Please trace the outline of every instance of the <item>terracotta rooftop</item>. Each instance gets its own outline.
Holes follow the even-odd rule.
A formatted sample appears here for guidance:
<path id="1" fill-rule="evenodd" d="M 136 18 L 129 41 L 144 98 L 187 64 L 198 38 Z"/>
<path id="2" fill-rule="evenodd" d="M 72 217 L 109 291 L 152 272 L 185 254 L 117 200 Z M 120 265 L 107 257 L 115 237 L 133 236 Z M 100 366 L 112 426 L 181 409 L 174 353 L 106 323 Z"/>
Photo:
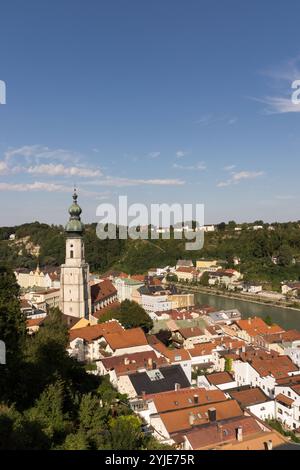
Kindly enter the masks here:
<path id="1" fill-rule="evenodd" d="M 31 309 L 33 308 L 31 304 L 28 300 L 23 298 L 23 299 L 20 300 L 21 308 L 22 309 Z"/>
<path id="2" fill-rule="evenodd" d="M 224 277 L 222 276 L 228 277 L 230 278 L 234 276 L 234 273 L 226 270 L 220 270 L 210 273 L 210 277 Z"/>
<path id="3" fill-rule="evenodd" d="M 286 376 L 282 378 L 278 378 L 277 380 L 277 384 L 281 386 L 291 386 L 289 387 L 295 386 L 299 384 L 300 386 L 300 375 L 295 375 L 293 376 Z"/>
<path id="4" fill-rule="evenodd" d="M 96 303 L 106 299 L 112 296 L 117 294 L 117 291 L 110 280 L 106 279 L 105 280 L 99 283 L 95 284 L 91 286 L 91 297 L 92 303 Z"/>
<path id="5" fill-rule="evenodd" d="M 261 390 L 261 389 L 257 387 L 255 388 L 251 388 L 244 390 L 240 390 L 242 391 L 237 390 L 229 391 L 230 396 L 238 402 L 242 408 L 252 405 L 262 403 L 268 400 L 268 399 L 265 395 Z"/>
<path id="6" fill-rule="evenodd" d="M 170 363 L 174 363 L 183 361 L 191 359 L 188 350 L 181 348 L 170 349 L 165 346 L 162 342 L 153 340 L 150 339 L 152 347 L 161 354 L 165 357 L 167 358 Z"/>
<path id="7" fill-rule="evenodd" d="M 27 328 L 33 327 L 35 326 L 39 326 L 45 321 L 46 317 L 42 317 L 40 318 L 36 318 L 28 319 L 26 320 L 26 324 Z"/>
<path id="8" fill-rule="evenodd" d="M 104 335 L 105 339 L 109 345 L 113 350 L 133 347 L 140 346 L 148 345 L 148 342 L 144 332 L 141 328 L 131 328 L 133 329 L 124 330 L 113 333 L 109 332 Z"/>
<path id="9" fill-rule="evenodd" d="M 190 429 L 194 426 L 205 424 L 209 422 L 209 409 L 214 408 L 216 412 L 216 419 L 217 421 L 243 415 L 243 413 L 237 402 L 234 400 L 227 400 L 222 402 L 212 403 L 179 410 L 163 413 L 159 415 L 165 426 L 169 434 L 176 433 Z"/>
<path id="10" fill-rule="evenodd" d="M 55 293 L 59 293 L 60 291 L 60 289 L 58 288 L 49 288 L 51 289 L 47 289 L 40 291 L 35 292 L 35 295 L 45 295 Z"/>
<path id="11" fill-rule="evenodd" d="M 72 330 L 71 329 L 69 333 L 70 341 L 72 341 L 77 338 L 81 338 L 89 342 L 97 339 L 110 333 L 111 334 L 125 331 L 123 328 L 117 321 L 112 321 L 110 322 L 88 326 Z"/>
<path id="12" fill-rule="evenodd" d="M 250 362 L 252 367 L 258 372 L 261 377 L 266 377 L 264 376 L 272 375 L 276 379 L 288 376 L 288 373 L 295 372 L 299 370 L 297 366 L 293 363 L 289 357 L 283 355 L 275 358 L 267 358 L 263 359 L 255 358 Z"/>
<path id="13" fill-rule="evenodd" d="M 298 394 L 299 396 L 300 394 L 300 383 L 298 384 L 296 384 L 291 386 L 292 390 Z M 300 378 L 299 379 L 300 381 Z"/>
<path id="14" fill-rule="evenodd" d="M 278 357 L 279 355 L 280 354 L 276 351 L 272 350 L 273 351 L 268 351 L 264 349 L 258 348 L 250 347 L 245 350 L 245 351 L 240 353 L 240 357 L 243 361 L 247 361 L 248 362 L 256 358 L 264 360 L 265 359 L 269 359 L 273 358 L 274 359 Z"/>
<path id="15" fill-rule="evenodd" d="M 98 319 L 99 319 L 105 314 L 110 311 L 114 309 L 116 309 L 120 307 L 120 302 L 116 301 L 108 305 L 107 306 L 95 311 L 96 312 L 92 313 L 92 316 Z"/>
<path id="16" fill-rule="evenodd" d="M 226 400 L 226 396 L 222 391 L 218 390 L 206 390 L 203 388 L 186 388 L 177 390 L 164 392 L 153 395 L 146 395 L 145 400 L 153 400 L 155 406 L 158 413 L 161 413 L 173 410 L 177 410 L 187 408 L 195 407 L 195 405 L 202 405 L 210 403 L 221 402 Z"/>
<path id="17" fill-rule="evenodd" d="M 199 336 L 203 336 L 204 333 L 203 330 L 198 327 L 188 327 L 186 328 L 182 328 L 178 330 L 182 337 L 185 339 L 191 338 Z"/>
<path id="18" fill-rule="evenodd" d="M 234 380 L 233 376 L 228 372 L 217 372 L 210 374 L 206 375 L 207 380 L 213 385 L 219 385 L 227 383 L 233 382 Z"/>
<path id="19" fill-rule="evenodd" d="M 102 359 L 102 363 L 107 370 L 115 370 L 117 375 L 122 375 L 126 374 L 130 372 L 135 372 L 140 369 L 151 369 L 154 367 L 160 367 L 167 364 L 166 358 L 161 357 L 157 357 L 154 351 L 146 351 L 142 352 L 111 357 Z"/>
<path id="20" fill-rule="evenodd" d="M 285 330 L 277 324 L 273 324 L 272 326 L 267 325 L 262 318 L 258 317 L 255 317 L 242 320 L 238 320 L 234 323 L 242 330 L 246 331 L 250 336 L 254 337 L 258 335 L 272 334 L 279 333 L 283 333 Z"/>
<path id="21" fill-rule="evenodd" d="M 202 343 L 194 345 L 194 347 L 187 350 L 189 351 L 190 356 L 195 357 L 199 356 L 208 355 L 212 353 L 212 352 L 216 347 L 216 345 L 212 342 L 208 342 L 206 343 Z"/>
<path id="22" fill-rule="evenodd" d="M 206 448 L 210 448 L 220 444 L 224 444 L 224 442 L 237 441 L 237 428 L 241 427 L 243 438 L 261 433 L 262 431 L 254 417 L 240 416 L 217 423 L 208 424 L 192 430 L 187 433 L 186 436 L 193 450 L 198 450 Z"/>
<path id="23" fill-rule="evenodd" d="M 293 405 L 294 400 L 288 397 L 287 397 L 283 394 L 278 394 L 275 398 L 276 401 L 283 404 L 284 406 L 291 407 L 292 403 Z"/>

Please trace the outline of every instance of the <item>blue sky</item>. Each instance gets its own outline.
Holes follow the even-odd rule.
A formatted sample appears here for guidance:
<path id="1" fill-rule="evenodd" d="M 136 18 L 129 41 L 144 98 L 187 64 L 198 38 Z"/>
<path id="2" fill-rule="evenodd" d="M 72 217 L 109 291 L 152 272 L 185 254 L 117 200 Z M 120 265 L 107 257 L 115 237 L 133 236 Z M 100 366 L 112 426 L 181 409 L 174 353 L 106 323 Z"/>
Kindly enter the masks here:
<path id="1" fill-rule="evenodd" d="M 299 150 L 300 146 L 300 107 L 291 103 L 292 81 L 300 78 L 299 1 L 272 2 L 229 0 L 150 0 L 80 0 L 3 0 L 1 5 L 0 52 L 0 77 L 7 85 L 6 105 L 0 105 L 0 199 L 1 225 L 10 225 L 36 220 L 52 223 L 65 223 L 73 184 L 78 185 L 84 221 L 96 220 L 96 206 L 102 202 L 116 202 L 118 195 L 127 195 L 130 202 L 154 203 L 205 203 L 205 223 L 263 219 L 267 221 L 300 220 Z"/>

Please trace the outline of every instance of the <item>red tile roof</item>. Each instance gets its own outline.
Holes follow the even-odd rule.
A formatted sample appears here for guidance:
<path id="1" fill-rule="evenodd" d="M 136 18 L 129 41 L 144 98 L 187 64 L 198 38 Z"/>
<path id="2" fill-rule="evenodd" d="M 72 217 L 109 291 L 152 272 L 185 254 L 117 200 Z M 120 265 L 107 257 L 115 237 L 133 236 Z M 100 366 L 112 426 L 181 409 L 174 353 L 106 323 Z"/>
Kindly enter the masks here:
<path id="1" fill-rule="evenodd" d="M 267 358 L 263 359 L 255 358 L 250 362 L 251 366 L 258 372 L 261 377 L 264 377 L 270 375 L 276 379 L 286 377 L 291 372 L 295 372 L 299 370 L 298 368 L 291 360 L 288 356 L 279 356 L 275 358 Z"/>
<path id="2" fill-rule="evenodd" d="M 45 321 L 46 317 L 41 317 L 43 318 L 36 318 L 28 319 L 26 320 L 26 324 L 27 328 L 33 327 L 35 326 L 39 326 Z"/>
<path id="3" fill-rule="evenodd" d="M 235 380 L 229 372 L 216 372 L 211 374 L 206 375 L 207 380 L 212 384 L 215 385 L 219 385 L 232 382 Z"/>
<path id="4" fill-rule="evenodd" d="M 256 404 L 262 403 L 268 400 L 268 399 L 265 395 L 260 388 L 256 387 L 255 388 L 251 388 L 244 390 L 236 390 L 230 391 L 228 392 L 233 399 L 237 400 L 240 405 L 240 406 L 244 407 Z"/>
<path id="5" fill-rule="evenodd" d="M 241 416 L 243 413 L 237 402 L 234 400 L 227 400 L 222 402 L 213 403 L 197 406 L 190 408 L 163 413 L 159 415 L 165 426 L 169 434 L 175 433 L 190 429 L 194 426 L 206 424 L 209 420 L 208 410 L 212 408 L 216 409 L 216 420 L 228 419 L 232 417 Z"/>
<path id="6" fill-rule="evenodd" d="M 97 303 L 108 298 L 117 294 L 117 291 L 110 280 L 107 279 L 91 286 L 91 299 L 93 304 Z"/>
<path id="7" fill-rule="evenodd" d="M 164 344 L 159 341 L 153 342 L 153 340 L 151 340 L 151 344 L 153 348 L 167 358 L 167 360 L 171 363 L 175 363 L 183 361 L 190 360 L 190 356 L 188 350 L 187 350 L 183 348 L 177 348 L 171 349 L 167 348 Z"/>
<path id="8" fill-rule="evenodd" d="M 109 345 L 113 350 L 148 345 L 148 342 L 144 332 L 141 328 L 134 328 L 132 329 L 124 330 L 113 333 L 105 334 L 105 339 Z"/>
<path id="9" fill-rule="evenodd" d="M 126 374 L 130 372 L 135 372 L 139 369 L 143 368 L 147 369 L 151 369 L 155 363 L 156 367 L 160 367 L 167 364 L 166 358 L 161 357 L 157 357 L 154 351 L 145 351 L 136 353 L 110 357 L 102 359 L 102 362 L 107 371 L 110 370 L 115 370 L 117 375 L 121 375 Z"/>
<path id="10" fill-rule="evenodd" d="M 202 405 L 210 403 L 211 404 L 217 402 L 226 401 L 226 396 L 222 391 L 218 390 L 206 390 L 203 388 L 186 388 L 173 391 L 169 391 L 160 393 L 153 395 L 146 395 L 145 398 L 147 400 L 153 400 L 155 406 L 158 413 L 160 413 L 173 410 L 177 410 L 186 408 L 195 407 L 195 405 Z"/>
<path id="11" fill-rule="evenodd" d="M 212 342 L 208 342 L 206 343 L 202 343 L 194 345 L 194 347 L 189 349 L 188 350 L 189 354 L 193 357 L 201 356 L 206 355 L 210 355 L 212 352 L 216 347 L 216 345 Z"/>
<path id="12" fill-rule="evenodd" d="M 182 328 L 178 330 L 181 335 L 184 339 L 193 338 L 198 336 L 202 336 L 204 335 L 204 331 L 198 327 L 188 327 L 186 328 Z"/>
<path id="13" fill-rule="evenodd" d="M 106 337 L 106 335 L 125 331 L 123 328 L 117 321 L 110 321 L 112 322 L 101 323 L 103 324 L 92 325 L 72 330 L 69 331 L 70 342 L 77 338 L 81 338 L 89 342 L 96 340 L 103 336 Z"/>
<path id="14" fill-rule="evenodd" d="M 279 402 L 285 406 L 289 407 L 293 404 L 294 400 L 288 397 L 287 397 L 283 394 L 278 394 L 275 398 L 276 401 Z"/>
<path id="15" fill-rule="evenodd" d="M 237 428 L 242 428 L 243 439 L 253 435 L 259 435 L 262 431 L 256 420 L 253 417 L 241 416 L 240 417 L 234 418 L 221 423 L 214 423 L 196 428 L 188 432 L 186 436 L 193 450 L 199 450 L 205 448 L 210 448 L 225 442 L 236 441 L 237 437 Z"/>
<path id="16" fill-rule="evenodd" d="M 100 319 L 103 315 L 112 310 L 116 309 L 120 307 L 120 302 L 116 301 L 113 302 L 105 307 L 101 308 L 102 309 L 96 310 L 93 314 L 92 312 L 92 316 L 96 318 L 96 319 Z"/>
<path id="17" fill-rule="evenodd" d="M 285 330 L 277 324 L 273 324 L 272 326 L 267 325 L 262 318 L 258 317 L 254 317 L 247 319 L 242 320 L 238 320 L 234 323 L 236 323 L 240 329 L 245 331 L 252 337 L 259 335 L 269 334 L 273 334 L 282 332 L 282 334 Z"/>

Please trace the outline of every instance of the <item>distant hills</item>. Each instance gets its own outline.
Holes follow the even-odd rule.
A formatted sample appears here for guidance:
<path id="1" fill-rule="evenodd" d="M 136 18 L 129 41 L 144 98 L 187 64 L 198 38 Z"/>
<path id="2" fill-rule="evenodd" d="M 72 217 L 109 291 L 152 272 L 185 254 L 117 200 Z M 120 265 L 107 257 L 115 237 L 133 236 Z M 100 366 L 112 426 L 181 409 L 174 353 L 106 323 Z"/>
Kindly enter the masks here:
<path id="1" fill-rule="evenodd" d="M 185 251 L 185 239 L 179 240 L 172 238 L 168 240 L 118 240 L 98 240 L 96 233 L 96 224 L 86 224 L 84 237 L 86 250 L 86 258 L 90 265 L 91 271 L 103 272 L 112 268 L 122 270 L 131 274 L 136 273 L 144 273 L 150 268 L 156 266 L 174 265 L 177 259 L 184 258 L 195 260 L 201 258 L 214 258 L 224 260 L 228 266 L 233 266 L 233 258 L 237 256 L 241 260 L 239 267 L 245 274 L 246 279 L 254 280 L 258 279 L 270 284 L 273 288 L 278 289 L 281 280 L 300 280 L 300 228 L 298 222 L 272 224 L 272 230 L 269 224 L 263 224 L 261 229 L 253 230 L 253 224 L 243 224 L 236 230 L 237 225 L 234 222 L 219 224 L 214 232 L 205 234 L 205 241 L 204 248 L 199 251 Z M 34 268 L 39 260 L 40 265 L 60 265 L 64 260 L 65 243 L 63 227 L 36 222 L 13 227 L 0 227 L 0 263 L 14 268 L 19 267 Z"/>

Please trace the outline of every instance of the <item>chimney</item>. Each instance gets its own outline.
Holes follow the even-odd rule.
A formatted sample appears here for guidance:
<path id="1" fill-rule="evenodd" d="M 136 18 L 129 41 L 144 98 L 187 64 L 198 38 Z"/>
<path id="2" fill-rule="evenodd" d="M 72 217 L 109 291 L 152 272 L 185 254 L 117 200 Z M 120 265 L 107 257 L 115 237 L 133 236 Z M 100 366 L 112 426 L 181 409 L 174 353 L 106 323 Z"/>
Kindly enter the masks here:
<path id="1" fill-rule="evenodd" d="M 245 353 L 246 349 L 244 344 L 241 349 L 242 349 L 242 353 Z"/>
<path id="2" fill-rule="evenodd" d="M 216 409 L 214 408 L 209 408 L 208 411 L 208 417 L 210 422 L 215 422 L 216 420 Z"/>
<path id="3" fill-rule="evenodd" d="M 148 367 L 151 369 L 153 365 L 153 361 L 151 357 L 149 357 L 148 360 Z"/>
<path id="4" fill-rule="evenodd" d="M 248 320 L 248 324 L 251 325 L 251 318 L 249 316 Z"/>
<path id="5" fill-rule="evenodd" d="M 241 442 L 243 439 L 243 433 L 242 426 L 239 426 L 236 430 L 236 435 L 237 441 Z"/>
<path id="6" fill-rule="evenodd" d="M 232 342 L 230 342 L 229 345 L 229 349 L 232 349 Z"/>
<path id="7" fill-rule="evenodd" d="M 193 426 L 194 425 L 195 417 L 193 413 L 190 413 L 189 416 L 189 422 L 190 426 Z"/>
<path id="8" fill-rule="evenodd" d="M 272 440 L 268 440 L 265 444 L 266 444 L 266 450 L 271 450 L 273 449 L 273 445 Z"/>
<path id="9" fill-rule="evenodd" d="M 195 394 L 194 397 L 194 403 L 197 404 L 199 403 L 199 396 Z"/>
<path id="10" fill-rule="evenodd" d="M 142 391 L 142 399 L 145 400 L 146 392 L 144 391 Z"/>
<path id="11" fill-rule="evenodd" d="M 125 357 L 124 359 L 124 363 L 125 365 L 129 365 L 130 361 L 128 357 Z"/>
<path id="12" fill-rule="evenodd" d="M 181 387 L 179 383 L 175 383 L 175 391 L 178 391 L 180 388 Z"/>

